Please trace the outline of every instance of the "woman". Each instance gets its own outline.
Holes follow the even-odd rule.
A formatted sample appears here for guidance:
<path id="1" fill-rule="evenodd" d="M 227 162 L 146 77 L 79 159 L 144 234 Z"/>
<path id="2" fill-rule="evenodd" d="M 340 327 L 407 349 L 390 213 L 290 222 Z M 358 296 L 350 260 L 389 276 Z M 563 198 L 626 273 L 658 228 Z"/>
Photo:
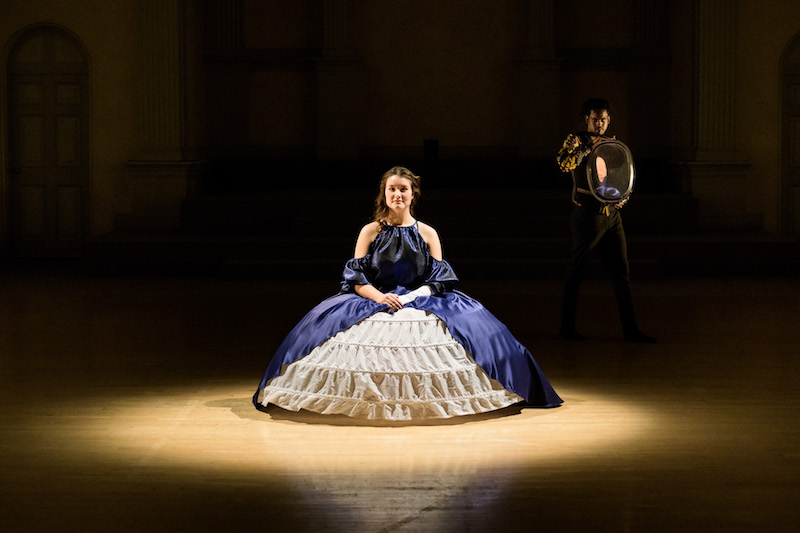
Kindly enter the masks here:
<path id="1" fill-rule="evenodd" d="M 260 408 L 271 403 L 293 411 L 303 409 L 325 414 L 341 414 L 368 419 L 407 420 L 460 416 L 496 410 L 520 402 L 539 407 L 555 407 L 562 403 L 527 349 L 512 336 L 508 329 L 477 301 L 454 289 L 457 278 L 450 265 L 443 260 L 441 244 L 436 230 L 413 217 L 413 209 L 420 194 L 419 177 L 404 167 L 394 167 L 382 176 L 373 221 L 362 228 L 357 239 L 354 257 L 345 264 L 340 294 L 327 299 L 310 311 L 286 337 L 272 360 L 252 401 Z"/>

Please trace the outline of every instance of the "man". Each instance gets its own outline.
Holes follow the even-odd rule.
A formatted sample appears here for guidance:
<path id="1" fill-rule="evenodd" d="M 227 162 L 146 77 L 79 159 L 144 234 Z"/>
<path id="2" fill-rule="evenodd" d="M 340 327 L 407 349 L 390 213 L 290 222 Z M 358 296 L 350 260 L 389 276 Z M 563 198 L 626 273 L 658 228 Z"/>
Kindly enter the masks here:
<path id="1" fill-rule="evenodd" d="M 582 103 L 581 112 L 586 124 L 586 131 L 569 135 L 558 153 L 557 160 L 562 171 L 571 172 L 573 181 L 572 201 L 574 205 L 571 215 L 572 243 L 572 255 L 568 268 L 562 296 L 562 316 L 559 334 L 566 340 L 583 341 L 584 337 L 575 329 L 578 294 L 592 250 L 596 249 L 604 266 L 610 275 L 618 305 L 620 318 L 622 323 L 624 340 L 630 342 L 653 343 L 657 340 L 646 335 L 640 331 L 635 318 L 630 288 L 626 238 L 619 210 L 623 207 L 627 200 L 609 206 L 595 199 L 589 190 L 586 168 L 586 157 L 594 146 L 601 142 L 616 139 L 605 135 L 612 118 L 612 106 L 607 100 L 595 98 Z"/>

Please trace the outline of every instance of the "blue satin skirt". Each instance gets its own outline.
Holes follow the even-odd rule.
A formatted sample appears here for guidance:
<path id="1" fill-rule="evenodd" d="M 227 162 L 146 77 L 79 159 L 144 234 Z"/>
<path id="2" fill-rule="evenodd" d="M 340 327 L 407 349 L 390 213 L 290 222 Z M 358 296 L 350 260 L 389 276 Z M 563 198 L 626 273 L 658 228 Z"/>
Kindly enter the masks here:
<path id="1" fill-rule="evenodd" d="M 529 405 L 539 407 L 555 407 L 564 402 L 554 390 L 529 351 L 511 334 L 507 327 L 494 316 L 478 301 L 459 291 L 449 291 L 439 294 L 418 298 L 405 305 L 433 313 L 443 321 L 452 335 L 471 355 L 476 363 L 493 379 L 497 380 L 504 388 L 521 396 Z M 387 311 L 388 307 L 353 293 L 343 293 L 328 298 L 315 307 L 291 330 L 274 355 L 263 377 L 253 398 L 254 404 L 259 405 L 257 401 L 258 392 L 272 379 L 280 375 L 282 368 L 309 354 L 311 350 L 339 332 L 378 312 Z M 399 286 L 390 292 L 401 295 L 409 291 Z"/>

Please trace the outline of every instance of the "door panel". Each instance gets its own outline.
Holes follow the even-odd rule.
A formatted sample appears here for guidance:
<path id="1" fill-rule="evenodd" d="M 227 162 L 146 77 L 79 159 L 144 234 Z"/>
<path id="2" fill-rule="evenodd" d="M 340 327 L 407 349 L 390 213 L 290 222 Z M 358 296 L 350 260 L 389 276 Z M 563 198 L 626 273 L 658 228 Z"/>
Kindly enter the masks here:
<path id="1" fill-rule="evenodd" d="M 41 186 L 22 186 L 20 189 L 20 216 L 18 220 L 21 224 L 18 230 L 28 240 L 39 240 L 44 238 L 45 234 L 45 214 L 46 210 L 45 201 L 45 188 Z"/>
<path id="2" fill-rule="evenodd" d="M 68 186 L 60 186 L 57 193 L 58 231 L 60 239 L 64 241 L 74 240 L 80 237 L 81 191 L 80 187 Z"/>
<path id="3" fill-rule="evenodd" d="M 17 133 L 20 145 L 20 149 L 19 158 L 21 166 L 28 167 L 41 167 L 45 166 L 45 117 L 37 116 L 21 116 L 19 120 L 20 127 Z"/>
<path id="4" fill-rule="evenodd" d="M 80 128 L 80 118 L 73 116 L 60 116 L 56 118 L 56 165 L 60 167 L 72 166 L 80 166 L 80 147 L 81 143 Z"/>
<path id="5" fill-rule="evenodd" d="M 9 97 L 11 184 L 10 188 L 12 252 L 21 256 L 41 256 L 58 257 L 78 255 L 88 232 L 89 129 L 88 118 L 88 64 L 82 49 L 65 31 L 55 28 L 41 28 L 32 31 L 19 42 L 12 52 L 9 62 Z"/>
<path id="6" fill-rule="evenodd" d="M 44 104 L 44 85 L 40 84 L 25 84 L 21 83 L 19 87 L 19 104 Z"/>
<path id="7" fill-rule="evenodd" d="M 79 105 L 81 101 L 80 99 L 81 95 L 81 89 L 80 85 L 63 83 L 56 86 L 56 104 L 64 104 Z"/>

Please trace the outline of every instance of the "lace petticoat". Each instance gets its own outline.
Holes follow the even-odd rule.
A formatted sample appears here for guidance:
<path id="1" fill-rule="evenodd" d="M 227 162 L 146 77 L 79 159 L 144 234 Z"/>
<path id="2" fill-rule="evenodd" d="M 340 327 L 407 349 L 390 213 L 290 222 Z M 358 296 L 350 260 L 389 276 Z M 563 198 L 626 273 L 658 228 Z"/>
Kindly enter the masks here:
<path id="1" fill-rule="evenodd" d="M 395 421 L 453 417 L 487 412 L 503 408 L 523 400 L 520 396 L 503 388 L 497 381 L 491 379 L 449 332 L 440 318 L 428 312 L 411 308 L 404 308 L 395 313 L 378 313 L 340 332 L 312 350 L 308 355 L 283 368 L 281 374 L 258 391 L 257 402 L 264 406 L 271 403 L 292 411 L 303 409 L 323 414 L 340 414 L 360 418 Z"/>

